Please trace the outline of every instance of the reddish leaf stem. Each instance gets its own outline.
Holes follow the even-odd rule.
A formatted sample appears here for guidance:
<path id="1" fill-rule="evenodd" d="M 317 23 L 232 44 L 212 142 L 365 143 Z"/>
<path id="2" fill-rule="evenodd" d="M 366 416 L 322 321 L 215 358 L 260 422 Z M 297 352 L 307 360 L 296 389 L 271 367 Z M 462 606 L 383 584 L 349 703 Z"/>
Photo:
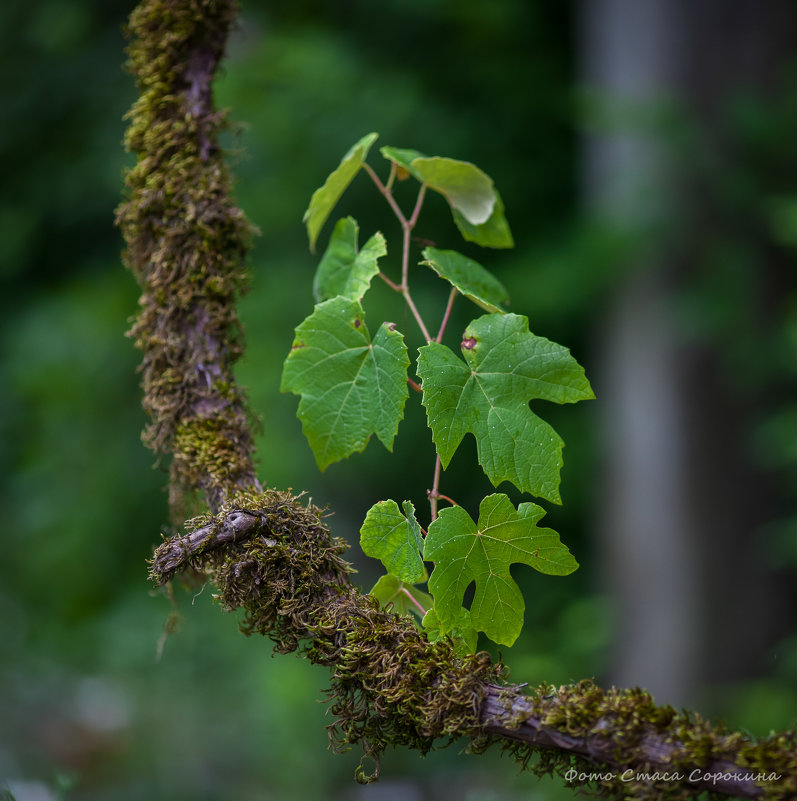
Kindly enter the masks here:
<path id="1" fill-rule="evenodd" d="M 419 603 L 405 587 L 401 587 L 400 592 L 404 594 L 413 604 L 420 612 L 423 617 L 427 610 Z"/>
<path id="2" fill-rule="evenodd" d="M 397 292 L 401 292 L 401 287 L 390 279 L 386 274 L 380 271 L 378 275 L 391 289 Z"/>
<path id="3" fill-rule="evenodd" d="M 421 185 L 412 215 L 408 220 L 401 210 L 392 194 L 392 180 L 394 171 L 391 167 L 391 177 L 389 177 L 387 185 L 383 184 L 370 165 L 364 162 L 362 166 L 371 178 L 377 188 L 387 201 L 401 225 L 403 234 L 401 284 L 397 285 L 382 275 L 383 279 L 396 291 L 401 292 L 427 343 L 431 342 L 432 338 L 411 296 L 408 285 L 409 258 L 411 235 L 412 230 L 417 222 L 425 195 L 425 184 Z"/>
<path id="4" fill-rule="evenodd" d="M 444 334 L 457 293 L 456 289 L 452 287 L 441 325 L 437 336 L 435 340 L 438 344 L 441 342 Z"/>
<path id="5" fill-rule="evenodd" d="M 385 197 L 391 208 L 403 227 L 407 222 L 403 213 L 393 197 L 391 190 L 383 184 L 369 164 L 363 162 L 363 167 L 371 178 L 379 191 Z"/>
<path id="6" fill-rule="evenodd" d="M 424 201 L 426 189 L 426 184 L 421 184 L 421 186 L 417 197 L 416 204 L 411 217 L 408 222 L 409 229 L 413 229 L 417 223 L 418 218 Z"/>
<path id="7" fill-rule="evenodd" d="M 436 455 L 435 467 L 434 471 L 433 486 L 429 493 L 428 492 L 430 502 L 431 512 L 431 521 L 433 522 L 437 517 L 437 503 L 440 496 L 438 491 L 441 469 L 441 459 L 438 453 Z"/>

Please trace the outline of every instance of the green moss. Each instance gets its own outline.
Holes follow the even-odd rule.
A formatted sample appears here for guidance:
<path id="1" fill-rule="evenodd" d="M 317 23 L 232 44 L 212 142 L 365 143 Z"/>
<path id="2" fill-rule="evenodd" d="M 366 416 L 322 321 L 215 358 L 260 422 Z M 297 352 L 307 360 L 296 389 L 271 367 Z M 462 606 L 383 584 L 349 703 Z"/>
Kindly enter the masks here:
<path id="1" fill-rule="evenodd" d="M 235 425 L 230 426 L 224 414 L 212 417 L 183 419 L 178 423 L 173 442 L 174 458 L 171 473 L 187 486 L 210 490 L 214 487 L 244 486 L 251 472 L 251 465 L 248 448 L 242 448 L 240 443 L 236 441 L 239 431 Z"/>
<path id="2" fill-rule="evenodd" d="M 358 742 L 378 767 L 379 757 L 386 747 L 403 745 L 427 752 L 439 738 L 479 734 L 481 702 L 486 682 L 498 682 L 504 667 L 492 663 L 486 652 L 461 658 L 447 639 L 430 644 L 410 619 L 380 609 L 375 599 L 354 590 L 347 581 L 351 568 L 343 558 L 346 542 L 330 536 L 318 508 L 303 505 L 289 494 L 269 490 L 263 493 L 243 493 L 230 498 L 216 515 L 204 515 L 191 521 L 184 536 L 166 541 L 160 549 L 172 553 L 175 540 L 186 542 L 193 532 L 211 530 L 215 533 L 203 540 L 202 548 L 186 556 L 184 563 L 209 574 L 218 588 L 217 599 L 226 610 L 243 609 L 242 631 L 270 636 L 278 652 L 285 653 L 301 649 L 311 661 L 334 669 L 328 694 L 335 721 L 329 728 L 331 743 L 340 750 Z M 231 517 L 241 512 L 257 519 L 257 524 L 243 540 L 215 549 L 214 534 L 228 531 Z M 358 775 L 362 781 L 372 779 L 361 769 Z M 156 581 L 171 577 L 153 571 Z"/>
<path id="3" fill-rule="evenodd" d="M 531 717 L 540 728 L 570 737 L 570 749 L 563 751 L 546 751 L 528 743 L 497 741 L 522 764 L 540 774 L 554 773 L 565 777 L 572 786 L 582 785 L 596 793 L 624 799 L 666 799 L 670 801 L 693 798 L 699 790 L 692 778 L 703 778 L 702 788 L 709 793 L 725 773 L 759 778 L 760 798 L 781 801 L 797 797 L 797 733 L 790 732 L 756 740 L 705 720 L 694 713 L 656 705 L 648 692 L 639 688 L 603 690 L 588 679 L 575 684 L 554 688 L 545 684 L 531 693 L 532 703 L 515 722 L 519 726 Z M 508 709 L 512 709 L 511 696 L 506 695 Z M 712 797 L 728 797 L 719 793 L 711 793 Z M 579 753 L 590 761 L 573 756 Z"/>

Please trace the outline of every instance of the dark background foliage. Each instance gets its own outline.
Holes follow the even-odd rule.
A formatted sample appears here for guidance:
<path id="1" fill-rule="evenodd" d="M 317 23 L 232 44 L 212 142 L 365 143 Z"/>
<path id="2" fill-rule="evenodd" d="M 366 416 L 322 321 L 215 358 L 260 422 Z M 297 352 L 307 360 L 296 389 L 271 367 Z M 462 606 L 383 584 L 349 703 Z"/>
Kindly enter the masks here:
<path id="1" fill-rule="evenodd" d="M 241 127 L 228 137 L 240 204 L 262 232 L 250 259 L 253 289 L 241 304 L 249 351 L 238 372 L 263 423 L 258 443 L 262 477 L 273 486 L 303 490 L 330 510 L 333 530 L 353 541 L 365 510 L 380 497 L 411 497 L 421 509 L 434 466 L 422 409 L 412 404 L 390 459 L 378 443 L 320 476 L 295 418 L 295 398 L 278 394 L 280 367 L 296 324 L 309 312 L 314 266 L 300 221 L 311 193 L 354 141 L 373 129 L 384 143 L 472 161 L 491 174 L 502 194 L 517 245 L 508 253 L 462 248 L 498 273 L 535 332 L 566 344 L 587 368 L 599 395 L 595 403 L 543 412 L 566 439 L 562 508 L 550 508 L 548 518 L 579 558 L 583 569 L 564 581 L 516 571 L 527 597 L 526 631 L 505 657 L 517 681 L 562 683 L 586 677 L 650 687 L 660 701 L 692 706 L 756 733 L 795 724 L 797 704 L 794 574 L 797 563 L 797 385 L 795 74 L 790 55 L 797 25 L 788 3 L 667 3 L 405 0 L 383 1 L 247 3 L 217 93 Z M 242 638 L 205 591 L 176 589 L 180 632 L 161 642 L 173 605 L 145 584 L 145 561 L 167 522 L 165 475 L 141 445 L 135 351 L 123 334 L 136 305 L 137 288 L 120 264 L 121 241 L 111 222 L 121 190 L 123 115 L 136 94 L 122 68 L 122 27 L 130 2 L 46 0 L 0 6 L 3 192 L 0 198 L 0 382 L 0 495 L 4 518 L 0 584 L 0 777 L 20 799 L 427 799 L 570 798 L 569 791 L 521 774 L 505 759 L 461 756 L 457 744 L 422 761 L 413 754 L 388 754 L 381 784 L 361 789 L 350 781 L 358 756 L 327 753 L 322 673 L 291 657 L 270 657 L 269 643 Z M 489 489 L 468 441 L 444 476 L 444 488 L 472 509 Z M 358 217 L 363 239 L 377 226 L 395 243 L 396 225 L 360 177 L 337 211 Z M 461 247 L 445 204 L 434 197 L 417 233 L 445 247 Z M 435 282 L 419 276 L 418 300 L 427 310 L 439 303 Z M 397 318 L 385 290 L 376 290 L 369 314 Z M 377 576 L 374 564 L 354 555 L 363 589 Z M 464 302 L 452 326 L 468 323 Z"/>

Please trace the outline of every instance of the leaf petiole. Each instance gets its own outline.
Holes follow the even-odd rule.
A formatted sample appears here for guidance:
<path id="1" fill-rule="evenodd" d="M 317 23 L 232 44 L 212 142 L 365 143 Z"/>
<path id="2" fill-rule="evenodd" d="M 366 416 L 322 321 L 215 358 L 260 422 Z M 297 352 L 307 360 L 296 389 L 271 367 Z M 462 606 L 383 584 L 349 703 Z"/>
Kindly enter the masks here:
<path id="1" fill-rule="evenodd" d="M 432 489 L 427 493 L 430 501 L 431 513 L 431 522 L 435 521 L 437 517 L 437 503 L 439 496 L 439 485 L 441 469 L 441 459 L 438 453 L 436 456 Z"/>
<path id="2" fill-rule="evenodd" d="M 438 334 L 435 340 L 437 343 L 441 343 L 450 315 L 457 293 L 458 295 L 457 289 L 452 287 Z"/>
<path id="3" fill-rule="evenodd" d="M 390 171 L 388 179 L 385 185 L 385 189 L 389 192 L 392 192 L 392 187 L 394 182 L 397 175 L 397 167 L 396 163 L 391 161 L 390 166 Z"/>
<path id="4" fill-rule="evenodd" d="M 385 273 L 379 271 L 378 275 L 391 289 L 397 292 L 402 292 L 401 287 L 390 279 Z"/>
<path id="5" fill-rule="evenodd" d="M 401 291 L 404 298 L 421 331 L 421 332 L 427 343 L 427 344 L 433 341 L 426 326 L 409 292 L 408 288 L 404 287 Z"/>
<path id="6" fill-rule="evenodd" d="M 427 611 L 413 596 L 405 587 L 401 587 L 400 592 L 406 596 L 409 600 L 420 612 L 421 616 L 425 616 Z"/>

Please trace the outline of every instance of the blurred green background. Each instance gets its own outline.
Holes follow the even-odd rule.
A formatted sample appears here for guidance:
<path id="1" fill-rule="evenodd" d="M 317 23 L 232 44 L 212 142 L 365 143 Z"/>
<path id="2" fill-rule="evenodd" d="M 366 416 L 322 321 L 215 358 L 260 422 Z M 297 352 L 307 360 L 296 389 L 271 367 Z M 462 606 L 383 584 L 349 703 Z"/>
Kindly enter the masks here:
<path id="1" fill-rule="evenodd" d="M 273 486 L 304 491 L 332 512 L 331 528 L 353 542 L 366 508 L 390 494 L 423 504 L 434 464 L 421 407 L 411 402 L 391 459 L 374 441 L 364 453 L 319 475 L 295 417 L 296 398 L 278 393 L 280 367 L 296 326 L 310 310 L 314 267 L 300 219 L 311 194 L 354 141 L 372 129 L 387 144 L 473 161 L 492 176 L 502 194 L 517 247 L 493 253 L 461 245 L 442 199 L 432 198 L 416 234 L 468 253 L 498 273 L 534 332 L 566 344 L 586 367 L 599 396 L 591 405 L 540 410 L 566 439 L 563 504 L 548 516 L 583 568 L 565 581 L 514 570 L 527 598 L 525 634 L 504 656 L 516 681 L 563 683 L 584 677 L 649 687 L 660 701 L 689 706 L 760 735 L 797 721 L 797 638 L 794 623 L 797 558 L 797 212 L 797 12 L 790 2 L 622 0 L 550 3 L 543 0 L 342 0 L 247 3 L 216 92 L 241 128 L 228 138 L 240 204 L 262 232 L 251 256 L 252 290 L 241 304 L 249 351 L 238 372 L 264 425 L 257 449 L 263 478 Z M 122 25 L 133 4 L 116 0 L 12 0 L 0 6 L 2 196 L 0 200 L 0 427 L 0 496 L 4 522 L 0 571 L 0 781 L 21 801 L 56 799 L 339 799 L 343 801 L 572 798 L 557 782 L 540 782 L 497 755 L 464 757 L 458 744 L 421 760 L 411 752 L 387 753 L 381 783 L 361 789 L 351 777 L 360 756 L 326 751 L 325 674 L 294 657 L 272 657 L 268 642 L 244 639 L 204 593 L 176 589 L 179 632 L 160 641 L 173 603 L 147 586 L 145 561 L 167 523 L 165 476 L 142 446 L 136 354 L 123 332 L 136 309 L 137 287 L 120 263 L 113 213 L 121 192 L 123 116 L 136 94 L 124 71 Z M 398 228 L 364 178 L 358 178 L 335 213 L 357 216 L 363 241 L 378 226 L 394 244 Z M 489 488 L 468 440 L 444 476 L 442 490 L 475 509 Z M 419 343 L 404 312 L 387 310 L 388 292 L 378 288 L 368 314 L 393 318 Z M 446 295 L 426 276 L 418 276 L 418 301 L 430 310 Z M 362 588 L 372 585 L 377 567 L 353 553 Z M 459 331 L 469 319 L 461 302 L 450 330 Z M 376 149 L 369 162 L 385 174 Z"/>

